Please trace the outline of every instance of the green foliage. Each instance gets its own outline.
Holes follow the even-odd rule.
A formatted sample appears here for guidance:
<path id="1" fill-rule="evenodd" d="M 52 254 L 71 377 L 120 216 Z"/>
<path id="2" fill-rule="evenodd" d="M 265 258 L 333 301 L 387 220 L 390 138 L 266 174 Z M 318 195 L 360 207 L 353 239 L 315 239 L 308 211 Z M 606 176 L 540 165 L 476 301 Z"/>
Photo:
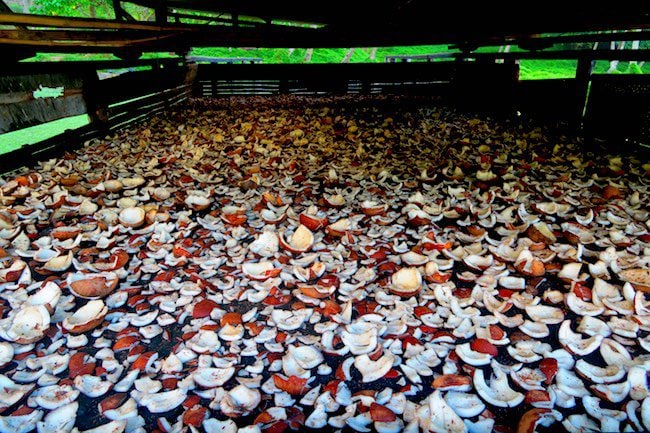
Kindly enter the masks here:
<path id="1" fill-rule="evenodd" d="M 35 0 L 30 11 L 35 14 L 57 16 L 83 17 L 104 18 L 114 18 L 112 3 L 110 0 L 77 0 L 73 1 L 67 0 Z"/>
<path id="2" fill-rule="evenodd" d="M 642 74 L 644 73 L 642 69 L 637 63 L 633 63 L 631 62 L 628 66 L 628 67 L 625 73 L 630 74 Z"/>

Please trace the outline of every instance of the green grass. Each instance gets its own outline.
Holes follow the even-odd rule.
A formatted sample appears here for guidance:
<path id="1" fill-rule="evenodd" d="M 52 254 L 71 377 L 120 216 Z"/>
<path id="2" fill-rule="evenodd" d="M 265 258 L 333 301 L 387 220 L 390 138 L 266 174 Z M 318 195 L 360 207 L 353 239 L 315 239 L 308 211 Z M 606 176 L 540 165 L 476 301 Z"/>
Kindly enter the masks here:
<path id="1" fill-rule="evenodd" d="M 87 115 L 80 115 L 61 119 L 35 126 L 3 134 L 0 134 L 0 154 L 2 154 L 16 149 L 23 145 L 33 144 L 54 136 L 63 132 L 67 129 L 74 129 L 80 127 L 89 123 L 89 119 Z"/>

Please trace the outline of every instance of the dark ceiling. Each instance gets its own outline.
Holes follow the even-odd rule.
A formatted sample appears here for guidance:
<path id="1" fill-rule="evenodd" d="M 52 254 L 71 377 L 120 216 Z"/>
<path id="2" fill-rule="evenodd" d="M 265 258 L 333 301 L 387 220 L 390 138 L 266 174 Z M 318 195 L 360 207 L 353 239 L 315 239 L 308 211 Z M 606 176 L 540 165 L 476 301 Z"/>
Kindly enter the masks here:
<path id="1" fill-rule="evenodd" d="M 458 1 L 441 2 L 430 0 L 376 0 L 372 1 L 346 0 L 313 1 L 209 0 L 113 0 L 116 20 L 107 20 L 29 15 L 12 13 L 0 0 L 0 50 L 25 58 L 27 51 L 103 52 L 184 51 L 191 47 L 203 46 L 312 48 L 327 47 L 369 47 L 410 45 L 449 44 L 470 52 L 479 46 L 514 44 L 526 49 L 541 50 L 560 42 L 587 42 L 617 40 L 650 40 L 650 2 L 629 6 L 619 3 L 610 5 L 569 3 L 557 5 L 547 2 L 521 2 L 514 6 L 495 2 L 484 2 L 477 5 Z M 155 9 L 155 21 L 135 21 L 126 11 L 122 3 L 133 3 Z M 593 32 L 588 36 L 579 36 L 575 32 Z M 594 32 L 617 30 L 617 34 Z"/>

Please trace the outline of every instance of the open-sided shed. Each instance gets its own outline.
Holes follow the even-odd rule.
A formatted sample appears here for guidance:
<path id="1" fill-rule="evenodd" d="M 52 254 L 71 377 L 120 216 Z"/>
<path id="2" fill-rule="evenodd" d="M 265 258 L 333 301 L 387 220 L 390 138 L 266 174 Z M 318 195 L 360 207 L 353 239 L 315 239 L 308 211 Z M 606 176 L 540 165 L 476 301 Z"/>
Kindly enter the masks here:
<path id="1" fill-rule="evenodd" d="M 8 62 L 0 73 L 1 133 L 56 119 L 88 112 L 93 122 L 73 135 L 82 139 L 120 127 L 190 95 L 211 96 L 246 94 L 334 94 L 357 93 L 422 94 L 442 96 L 467 108 L 495 110 L 566 123 L 594 137 L 613 137 L 611 125 L 618 114 L 639 120 L 625 124 L 616 121 L 616 138 L 647 142 L 648 75 L 605 76 L 591 74 L 595 60 L 648 60 L 648 50 L 608 49 L 610 40 L 644 40 L 648 38 L 648 10 L 592 5 L 588 7 L 565 5 L 559 10 L 545 5 L 517 8 L 439 4 L 433 10 L 427 1 L 382 1 L 371 5 L 355 2 L 332 1 L 325 5 L 308 2 L 289 1 L 272 3 L 260 1 L 137 0 L 132 3 L 155 9 L 155 22 L 136 22 L 115 0 L 115 20 L 56 17 L 12 13 L 6 6 L 0 13 L 0 50 Z M 412 64 L 413 58 L 400 59 L 394 64 L 354 65 L 220 65 L 182 57 L 191 47 L 210 46 L 298 47 L 343 47 L 423 44 L 444 43 L 459 48 L 460 52 Z M 575 79 L 519 81 L 517 64 L 520 59 L 577 59 L 578 67 Z M 35 52 L 110 52 L 122 57 L 123 61 L 38 63 L 10 61 L 32 56 Z M 62 98 L 35 98 L 31 93 L 39 87 L 64 87 Z M 118 77 L 98 80 L 98 70 L 141 67 L 149 70 L 129 72 Z M 517 45 L 526 51 L 503 53 L 475 52 L 478 47 L 505 45 Z M 162 60 L 138 60 L 143 53 L 152 51 L 177 52 L 181 57 Z M 4 161 L 20 161 L 39 151 L 39 146 L 31 146 Z M 583 43 L 584 50 L 548 50 L 558 43 Z M 67 136 L 48 141 L 45 147 L 62 140 Z"/>
<path id="2" fill-rule="evenodd" d="M 650 74 L 593 74 L 598 60 L 650 62 L 649 49 L 612 49 L 610 42 L 650 40 L 650 9 L 642 7 L 533 4 L 511 8 L 450 2 L 434 6 L 427 0 L 330 1 L 190 0 L 112 0 L 114 20 L 16 14 L 0 1 L 0 134 L 86 113 L 89 124 L 0 156 L 0 432 L 183 433 L 280 433 L 292 431 L 425 432 L 650 431 L 650 388 L 648 381 L 650 342 Z M 452 51 L 419 56 L 394 56 L 379 64 L 263 64 L 257 59 L 212 59 L 188 54 L 194 47 L 342 47 L 410 45 L 447 44 Z M 520 81 L 520 60 L 575 60 L 577 67 L 574 78 Z M 113 53 L 119 60 L 29 62 L 36 53 Z M 136 21 L 125 2 L 154 10 L 151 21 Z M 510 53 L 488 49 L 503 44 L 518 47 Z M 167 52 L 166 58 L 145 58 L 148 52 Z"/>

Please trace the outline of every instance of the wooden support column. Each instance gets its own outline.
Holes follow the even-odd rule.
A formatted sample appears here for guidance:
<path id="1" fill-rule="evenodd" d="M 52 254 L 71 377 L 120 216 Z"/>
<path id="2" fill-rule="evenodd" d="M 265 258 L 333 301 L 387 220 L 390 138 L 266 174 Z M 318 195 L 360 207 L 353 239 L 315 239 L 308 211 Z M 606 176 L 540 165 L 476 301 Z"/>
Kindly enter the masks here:
<path id="1" fill-rule="evenodd" d="M 193 96 L 200 96 L 201 90 L 199 82 L 196 78 L 198 73 L 198 63 L 186 63 L 186 74 L 184 80 L 184 84 L 187 84 L 191 86 Z"/>
<path id="2" fill-rule="evenodd" d="M 100 93 L 100 83 L 96 70 L 90 70 L 85 74 L 82 94 L 87 108 L 87 112 L 90 119 L 90 123 L 96 127 L 96 129 L 102 133 L 108 132 L 109 128 L 107 103 L 102 100 Z"/>
<path id="3" fill-rule="evenodd" d="M 584 115 L 588 100 L 591 77 L 595 61 L 587 57 L 579 57 L 576 72 L 576 98 L 575 129 L 578 130 L 582 129 L 583 125 Z"/>
<path id="4" fill-rule="evenodd" d="M 167 11 L 166 2 L 162 1 L 163 0 L 158 0 L 158 4 L 156 5 L 155 12 L 156 24 L 161 25 L 167 24 Z"/>

